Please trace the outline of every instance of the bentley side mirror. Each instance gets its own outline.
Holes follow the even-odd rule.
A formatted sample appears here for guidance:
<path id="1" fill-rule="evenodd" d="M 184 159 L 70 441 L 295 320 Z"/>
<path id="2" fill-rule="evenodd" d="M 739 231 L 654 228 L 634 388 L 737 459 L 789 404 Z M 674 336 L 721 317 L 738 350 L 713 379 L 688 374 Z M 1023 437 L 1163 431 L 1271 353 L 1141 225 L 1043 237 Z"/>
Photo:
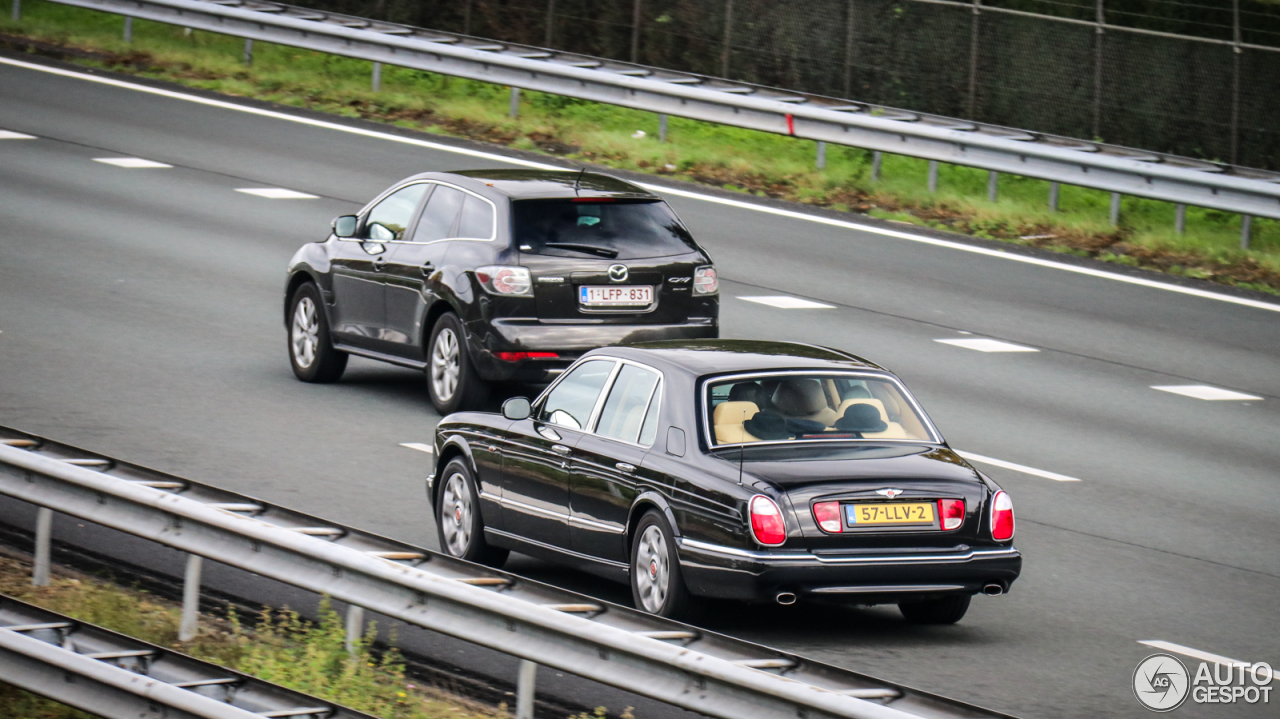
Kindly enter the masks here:
<path id="1" fill-rule="evenodd" d="M 332 222 L 333 234 L 339 238 L 351 238 L 355 236 L 358 228 L 358 216 L 350 215 L 336 217 Z"/>
<path id="2" fill-rule="evenodd" d="M 509 420 L 520 420 L 527 419 L 531 414 L 531 405 L 529 399 L 522 397 L 517 397 L 506 400 L 502 406 L 502 415 Z"/>

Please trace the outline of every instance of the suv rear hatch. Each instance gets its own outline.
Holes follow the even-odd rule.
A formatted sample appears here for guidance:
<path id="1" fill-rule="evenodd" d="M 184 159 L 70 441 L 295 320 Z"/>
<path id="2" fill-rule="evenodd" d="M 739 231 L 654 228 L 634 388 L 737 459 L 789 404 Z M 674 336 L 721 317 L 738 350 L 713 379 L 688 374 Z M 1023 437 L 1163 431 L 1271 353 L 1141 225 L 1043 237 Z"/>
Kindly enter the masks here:
<path id="1" fill-rule="evenodd" d="M 512 202 L 514 244 L 520 253 L 520 263 L 531 271 L 539 320 L 607 324 L 679 324 L 687 322 L 695 302 L 694 275 L 697 267 L 710 264 L 707 256 L 663 201 L 592 197 L 544 200 L 523 200 Z"/>

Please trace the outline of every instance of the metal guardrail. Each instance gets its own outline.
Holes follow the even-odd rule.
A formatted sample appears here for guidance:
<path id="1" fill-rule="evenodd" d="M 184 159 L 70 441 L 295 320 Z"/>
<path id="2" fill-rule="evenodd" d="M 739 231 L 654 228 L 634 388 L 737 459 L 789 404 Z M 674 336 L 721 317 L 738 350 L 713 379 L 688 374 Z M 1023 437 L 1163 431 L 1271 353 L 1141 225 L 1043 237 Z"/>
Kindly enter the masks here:
<path id="1" fill-rule="evenodd" d="M 25 603 L 0 594 L 0 680 L 39 695 L 107 719 L 139 719 L 145 717 L 199 717 L 203 719 L 254 719 L 294 717 L 298 719 L 373 719 L 377 718 L 292 690 Z M 156 711 L 158 704 L 171 711 Z"/>
<path id="2" fill-rule="evenodd" d="M 989 170 L 1123 194 L 1280 220 L 1280 173 L 1247 168 L 778 89 L 541 48 L 511 44 L 257 0 L 51 0 L 65 4 L 240 37 L 654 112 Z"/>
<path id="3" fill-rule="evenodd" d="M 1004 715 L 765 647 L 639 612 L 311 516 L 262 501 L 106 457 L 15 430 L 0 427 L 0 494 L 73 516 L 318 593 L 403 621 L 663 702 L 723 719 L 829 719 L 993 719 Z M 42 552 L 47 573 L 49 520 L 37 532 L 37 575 Z M 195 595 L 189 563 L 186 596 Z"/>

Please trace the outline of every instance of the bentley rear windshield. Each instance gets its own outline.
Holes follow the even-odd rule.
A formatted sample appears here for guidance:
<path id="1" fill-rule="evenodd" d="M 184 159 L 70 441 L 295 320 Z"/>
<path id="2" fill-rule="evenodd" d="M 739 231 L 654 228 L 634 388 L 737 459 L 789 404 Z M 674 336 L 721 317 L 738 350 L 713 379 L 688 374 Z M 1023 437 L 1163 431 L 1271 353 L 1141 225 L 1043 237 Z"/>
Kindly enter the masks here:
<path id="1" fill-rule="evenodd" d="M 711 431 L 713 445 L 722 445 L 785 441 L 874 440 L 938 441 L 924 417 L 901 385 L 887 378 L 872 375 L 779 373 L 734 377 L 708 383 L 705 396 L 708 425 Z"/>
<path id="2" fill-rule="evenodd" d="M 513 202 L 513 232 L 517 247 L 523 253 L 572 257 L 594 257 L 623 260 L 667 256 L 697 251 L 698 247 L 670 208 L 662 200 L 637 200 L 618 198 L 573 198 L 546 200 L 522 200 Z"/>

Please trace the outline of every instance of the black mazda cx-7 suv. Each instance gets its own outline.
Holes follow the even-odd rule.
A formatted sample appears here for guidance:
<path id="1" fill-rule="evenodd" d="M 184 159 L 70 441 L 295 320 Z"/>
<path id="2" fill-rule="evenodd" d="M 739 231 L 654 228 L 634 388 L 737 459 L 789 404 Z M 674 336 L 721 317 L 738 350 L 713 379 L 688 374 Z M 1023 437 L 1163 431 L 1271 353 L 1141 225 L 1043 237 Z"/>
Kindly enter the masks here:
<path id="1" fill-rule="evenodd" d="M 656 340 L 718 337 L 718 280 L 710 259 L 668 205 L 652 192 L 616 178 L 582 171 L 482 170 L 423 173 L 394 184 L 355 215 L 336 217 L 328 239 L 301 247 L 289 264 L 285 311 L 292 368 L 299 379 L 310 382 L 336 382 L 352 354 L 425 371 L 432 404 L 442 415 L 480 403 L 491 381 L 549 382 L 588 349 L 607 345 Z"/>

